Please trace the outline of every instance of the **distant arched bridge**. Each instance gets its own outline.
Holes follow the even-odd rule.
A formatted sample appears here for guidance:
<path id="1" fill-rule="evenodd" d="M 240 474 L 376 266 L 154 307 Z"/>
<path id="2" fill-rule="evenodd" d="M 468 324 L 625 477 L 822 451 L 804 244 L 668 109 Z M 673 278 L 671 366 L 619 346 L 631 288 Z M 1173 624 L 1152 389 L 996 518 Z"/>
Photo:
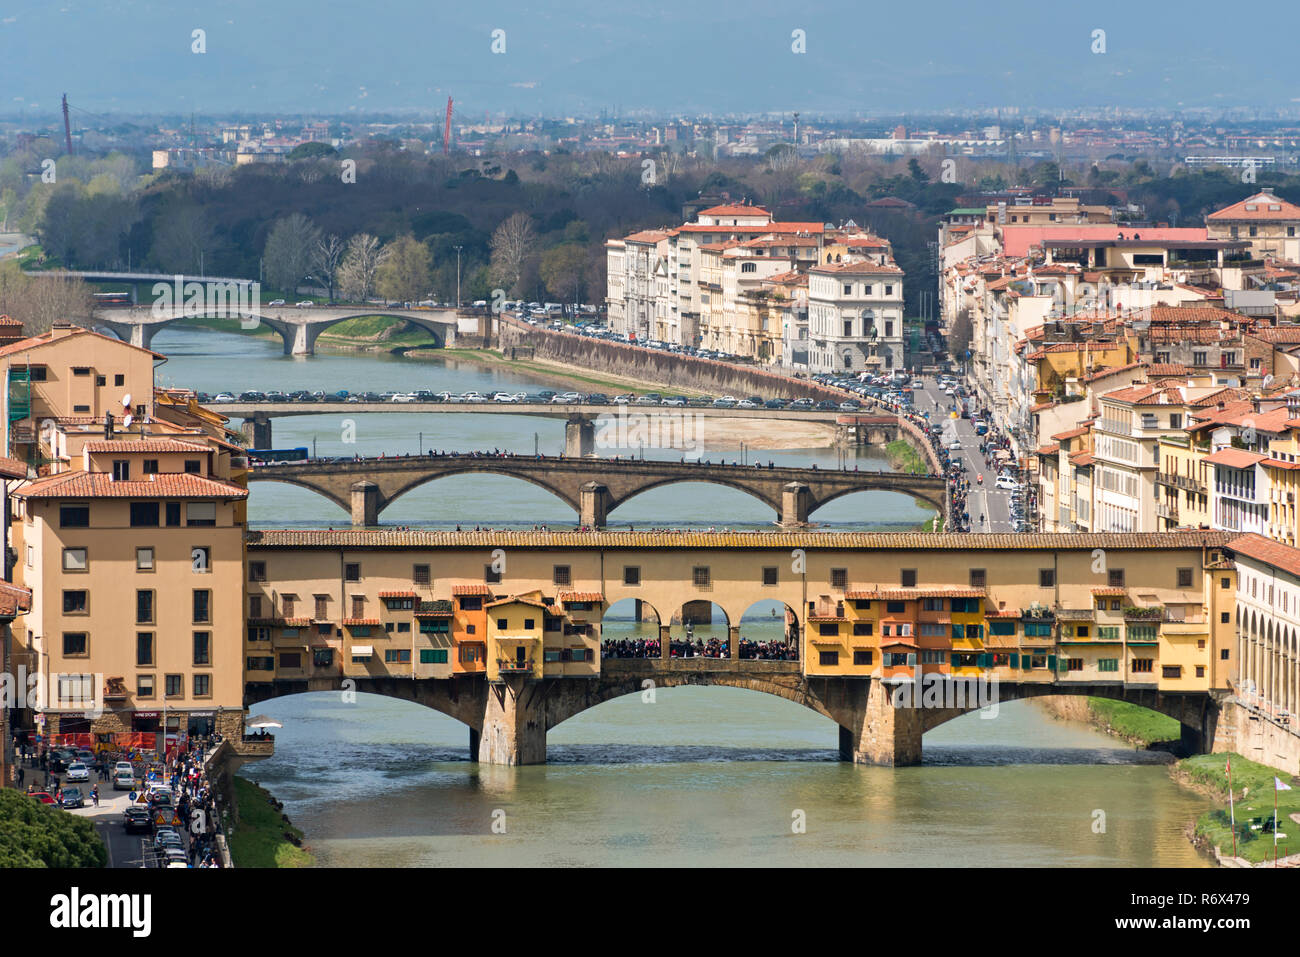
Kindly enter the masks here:
<path id="1" fill-rule="evenodd" d="M 491 473 L 516 477 L 546 489 L 579 512 L 580 525 L 597 528 L 605 526 L 609 512 L 636 495 L 664 485 L 688 481 L 701 481 L 732 487 L 748 493 L 774 509 L 782 526 L 806 525 L 812 511 L 839 497 L 862 490 L 900 491 L 932 506 L 947 519 L 948 511 L 947 483 L 942 476 L 883 472 L 861 472 L 799 468 L 773 468 L 647 460 L 618 460 L 588 457 L 456 455 L 430 455 L 327 462 L 309 462 L 256 466 L 250 472 L 249 481 L 277 481 L 312 489 L 351 513 L 353 525 L 375 526 L 381 511 L 404 493 L 433 480 L 456 474 Z"/>

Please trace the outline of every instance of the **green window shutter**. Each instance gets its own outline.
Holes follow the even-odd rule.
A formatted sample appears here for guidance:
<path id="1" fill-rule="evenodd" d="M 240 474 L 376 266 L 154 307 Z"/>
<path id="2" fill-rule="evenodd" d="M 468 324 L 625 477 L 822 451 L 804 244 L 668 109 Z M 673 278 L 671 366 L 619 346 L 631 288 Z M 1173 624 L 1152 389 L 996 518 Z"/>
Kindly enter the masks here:
<path id="1" fill-rule="evenodd" d="M 951 666 L 955 668 L 960 666 L 960 656 L 956 653 L 951 654 Z"/>
<path id="2" fill-rule="evenodd" d="M 983 668 L 989 667 L 991 663 L 989 654 L 980 654 L 977 659 L 977 663 L 978 667 Z"/>
<path id="3" fill-rule="evenodd" d="M 964 627 L 960 624 L 952 624 L 951 629 L 953 638 L 958 639 L 964 638 Z"/>
<path id="4" fill-rule="evenodd" d="M 1056 655 L 1048 655 L 1048 669 L 1052 671 L 1056 670 Z"/>
<path id="5" fill-rule="evenodd" d="M 1019 663 L 1019 657 L 1018 653 L 1011 653 L 1009 659 L 1009 664 L 1012 669 L 1017 668 Z"/>

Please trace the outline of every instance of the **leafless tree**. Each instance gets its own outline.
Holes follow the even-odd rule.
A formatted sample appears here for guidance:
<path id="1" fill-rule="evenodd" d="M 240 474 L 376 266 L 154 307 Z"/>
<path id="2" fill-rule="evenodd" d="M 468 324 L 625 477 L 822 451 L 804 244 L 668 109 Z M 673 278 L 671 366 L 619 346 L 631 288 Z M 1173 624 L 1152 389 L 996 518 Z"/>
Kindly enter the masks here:
<path id="1" fill-rule="evenodd" d="M 376 272 L 388 257 L 390 251 L 374 236 L 365 232 L 352 236 L 347 245 L 346 252 L 337 273 L 337 280 L 346 299 L 357 301 L 365 301 L 374 293 Z"/>
<path id="2" fill-rule="evenodd" d="M 498 226 L 491 239 L 491 275 L 493 283 L 499 283 L 509 295 L 516 290 L 524 270 L 525 263 L 532 254 L 535 236 L 531 217 L 524 213 L 518 212 L 509 217 Z"/>
<path id="3" fill-rule="evenodd" d="M 312 269 L 315 276 L 327 285 L 329 298 L 332 302 L 341 264 L 347 247 L 337 234 L 330 234 L 320 238 L 317 242 L 312 255 Z"/>
<path id="4" fill-rule="evenodd" d="M 43 333 L 49 330 L 55 321 L 66 320 L 79 325 L 88 325 L 91 313 L 92 301 L 87 287 L 81 278 L 57 274 L 28 277 L 23 274 L 17 264 L 10 262 L 0 268 L 0 313 L 22 322 L 24 333 L 29 336 Z"/>

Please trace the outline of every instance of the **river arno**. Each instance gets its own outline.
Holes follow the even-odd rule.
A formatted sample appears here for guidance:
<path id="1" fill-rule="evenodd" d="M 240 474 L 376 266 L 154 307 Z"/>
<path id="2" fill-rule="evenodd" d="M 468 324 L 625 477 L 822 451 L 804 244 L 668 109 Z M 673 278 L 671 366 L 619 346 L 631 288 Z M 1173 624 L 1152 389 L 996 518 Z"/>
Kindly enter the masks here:
<path id="1" fill-rule="evenodd" d="M 857 767 L 836 761 L 836 729 L 830 721 L 787 701 L 734 688 L 659 689 L 652 704 L 635 695 L 602 704 L 551 731 L 547 766 L 502 769 L 468 761 L 468 731 L 452 719 L 408 703 L 365 695 L 345 704 L 337 693 L 306 695 L 265 702 L 256 709 L 283 721 L 274 758 L 242 769 L 277 795 L 323 866 L 615 865 L 652 866 L 691 864 L 1019 866 L 1204 866 L 1181 831 L 1209 802 L 1171 781 L 1160 756 L 1134 751 L 1088 728 L 1055 720 L 1029 703 L 1008 704 L 991 721 L 972 714 L 926 734 L 923 766 L 899 769 Z M 449 361 L 410 361 L 369 354 L 284 358 L 277 343 L 174 327 L 159 334 L 153 347 L 170 358 L 159 370 L 159 381 L 209 391 L 279 388 L 334 390 L 538 388 L 500 370 Z M 419 447 L 557 452 L 562 443 L 562 422 L 507 416 L 440 416 L 357 416 L 355 443 L 343 442 L 346 424 L 333 416 L 276 420 L 275 446 L 317 445 L 319 455 L 416 452 Z M 573 512 L 538 488 L 476 475 L 433 483 L 404 497 L 383 515 L 385 522 L 423 526 L 573 524 Z M 691 484 L 648 493 L 618 511 L 617 521 L 639 524 L 770 527 L 768 509 L 736 491 Z M 814 516 L 830 528 L 908 528 L 929 515 L 902 494 L 863 493 L 840 500 Z M 343 512 L 307 492 L 275 485 L 255 485 L 249 514 L 254 523 L 302 526 L 343 525 Z M 834 449 L 797 449 L 761 455 L 779 462 L 837 466 Z M 780 632 L 765 608 L 741 622 L 744 635 L 760 640 Z M 880 453 L 867 452 L 856 460 L 861 468 L 888 468 Z M 609 634 L 632 631 L 631 622 L 610 622 Z"/>

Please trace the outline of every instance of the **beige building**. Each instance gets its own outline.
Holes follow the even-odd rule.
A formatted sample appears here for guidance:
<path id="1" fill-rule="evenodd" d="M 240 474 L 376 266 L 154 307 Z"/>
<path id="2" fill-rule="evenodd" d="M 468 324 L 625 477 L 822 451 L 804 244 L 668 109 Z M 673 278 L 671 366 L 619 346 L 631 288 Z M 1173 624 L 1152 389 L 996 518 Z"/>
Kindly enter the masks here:
<path id="1" fill-rule="evenodd" d="M 1270 257 L 1292 263 L 1300 261 L 1300 207 L 1275 195 L 1272 187 L 1266 187 L 1250 197 L 1207 215 L 1206 220 L 1208 235 L 1214 239 L 1246 240 L 1255 258 Z"/>

